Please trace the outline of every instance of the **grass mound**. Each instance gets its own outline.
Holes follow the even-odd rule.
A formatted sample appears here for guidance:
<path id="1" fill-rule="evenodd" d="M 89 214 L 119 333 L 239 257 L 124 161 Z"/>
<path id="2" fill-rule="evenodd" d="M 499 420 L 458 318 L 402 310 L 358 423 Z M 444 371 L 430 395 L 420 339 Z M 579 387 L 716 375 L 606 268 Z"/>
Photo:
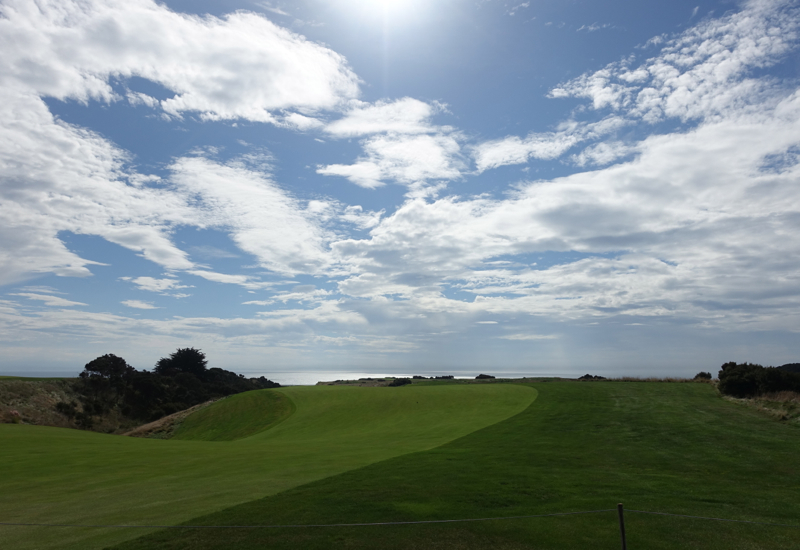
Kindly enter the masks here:
<path id="1" fill-rule="evenodd" d="M 515 516 L 613 508 L 622 501 L 628 509 L 800 525 L 800 502 L 795 495 L 800 482 L 800 428 L 721 399 L 710 385 L 627 382 L 582 383 L 552 382 L 538 384 L 539 396 L 524 412 L 430 451 L 400 456 L 189 521 L 190 525 L 284 525 L 437 520 Z M 620 548 L 616 511 L 595 514 L 468 523 L 321 528 L 285 528 L 166 530 L 119 546 L 121 550 L 166 549 L 344 548 L 515 549 Z M 628 513 L 625 518 L 630 549 L 796 549 L 800 538 L 800 528 L 779 527 Z"/>
<path id="2" fill-rule="evenodd" d="M 182 440 L 229 441 L 245 438 L 273 427 L 287 418 L 294 412 L 295 408 L 292 402 L 285 394 L 272 390 L 259 390 L 233 395 L 189 415 L 176 430 L 172 438 Z"/>
<path id="3" fill-rule="evenodd" d="M 537 395 L 531 388 L 510 385 L 478 386 L 461 385 L 416 387 L 412 385 L 400 388 L 326 386 L 282 388 L 265 392 L 278 392 L 293 402 L 296 412 L 271 428 L 234 441 L 174 440 L 142 439 L 39 426 L 0 424 L 0 517 L 2 522 L 133 525 L 169 525 L 245 502 L 403 454 L 430 449 L 507 418 L 525 409 Z M 101 548 L 145 534 L 147 529 L 13 527 L 0 525 L 0 548 L 28 549 L 67 548 Z M 232 419 L 228 426 L 245 424 Z"/>

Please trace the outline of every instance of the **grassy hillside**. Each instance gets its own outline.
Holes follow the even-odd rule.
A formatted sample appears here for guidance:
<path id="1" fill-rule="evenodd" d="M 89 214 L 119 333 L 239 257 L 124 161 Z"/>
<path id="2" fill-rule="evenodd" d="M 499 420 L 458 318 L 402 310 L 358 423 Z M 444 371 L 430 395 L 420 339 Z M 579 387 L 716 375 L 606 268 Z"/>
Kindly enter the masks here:
<path id="1" fill-rule="evenodd" d="M 248 437 L 277 425 L 294 413 L 295 407 L 291 400 L 283 393 L 274 391 L 252 391 L 231 396 L 202 409 L 186 418 L 175 432 L 172 439 L 214 441 L 231 441 Z"/>
<path id="2" fill-rule="evenodd" d="M 800 525 L 800 459 L 800 428 L 719 398 L 710 385 L 624 382 L 581 383 L 553 382 L 538 384 L 539 398 L 523 413 L 429 451 L 394 458 L 188 522 L 203 525 L 316 524 L 496 517 L 615 508 L 618 501 L 633 509 Z M 620 548 L 616 511 L 597 514 L 470 523 L 330 528 L 175 530 L 156 533 L 122 545 L 119 549 L 238 548 L 424 548 L 429 549 Z M 627 513 L 628 547 L 639 549 L 796 549 L 800 544 L 800 529 Z"/>
<path id="3" fill-rule="evenodd" d="M 523 411 L 537 394 L 530 388 L 497 385 L 382 388 L 295 387 L 261 391 L 279 392 L 291 400 L 297 410 L 284 421 L 267 430 L 237 441 L 162 440 L 132 438 L 48 427 L 0 424 L 0 522 L 107 524 L 172 524 L 389 458 L 435 447 Z M 143 534 L 143 530 L 127 529 L 0 527 L 0 548 L 99 548 Z"/>

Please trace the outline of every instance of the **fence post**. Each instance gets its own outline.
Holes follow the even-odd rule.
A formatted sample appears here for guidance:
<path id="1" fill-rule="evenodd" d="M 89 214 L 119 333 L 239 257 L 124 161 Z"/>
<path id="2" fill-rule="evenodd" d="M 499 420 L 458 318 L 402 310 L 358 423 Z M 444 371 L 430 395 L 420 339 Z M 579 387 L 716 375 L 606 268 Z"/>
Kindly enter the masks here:
<path id="1" fill-rule="evenodd" d="M 623 504 L 619 503 L 617 507 L 618 511 L 620 531 L 622 544 L 622 550 L 627 550 L 625 529 L 624 522 L 623 508 Z"/>

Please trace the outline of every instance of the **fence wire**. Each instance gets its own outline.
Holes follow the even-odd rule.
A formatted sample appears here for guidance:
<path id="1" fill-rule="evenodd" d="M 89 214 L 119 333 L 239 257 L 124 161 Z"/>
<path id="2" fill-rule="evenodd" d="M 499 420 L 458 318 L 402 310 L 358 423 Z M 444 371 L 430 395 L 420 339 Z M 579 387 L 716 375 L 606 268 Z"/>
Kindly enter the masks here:
<path id="1" fill-rule="evenodd" d="M 264 529 L 297 528 L 361 527 L 403 525 L 457 523 L 523 519 L 591 514 L 610 512 L 617 512 L 617 508 L 596 510 L 513 516 L 433 520 L 378 522 L 346 523 L 316 524 L 253 525 L 156 525 L 90 524 L 42 523 L 0 522 L 0 526 L 39 527 L 70 528 L 128 528 L 151 529 Z M 800 528 L 800 525 L 753 521 L 669 513 L 628 509 L 623 509 L 627 513 L 635 513 L 705 520 L 796 528 Z"/>

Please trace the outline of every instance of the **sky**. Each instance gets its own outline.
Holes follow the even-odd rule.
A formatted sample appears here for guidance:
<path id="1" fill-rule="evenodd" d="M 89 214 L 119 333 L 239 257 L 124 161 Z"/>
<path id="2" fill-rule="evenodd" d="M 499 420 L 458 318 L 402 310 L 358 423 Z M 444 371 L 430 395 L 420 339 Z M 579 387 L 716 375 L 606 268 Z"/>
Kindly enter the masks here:
<path id="1" fill-rule="evenodd" d="M 78 372 L 96 356 L 113 352 L 143 370 L 181 346 L 202 349 L 213 366 L 251 374 L 339 371 L 428 374 L 521 373 L 535 375 L 690 376 L 733 360 L 773 365 L 800 361 L 800 2 L 788 0 L 529 0 L 273 0 L 0 0 L 0 373 Z"/>

